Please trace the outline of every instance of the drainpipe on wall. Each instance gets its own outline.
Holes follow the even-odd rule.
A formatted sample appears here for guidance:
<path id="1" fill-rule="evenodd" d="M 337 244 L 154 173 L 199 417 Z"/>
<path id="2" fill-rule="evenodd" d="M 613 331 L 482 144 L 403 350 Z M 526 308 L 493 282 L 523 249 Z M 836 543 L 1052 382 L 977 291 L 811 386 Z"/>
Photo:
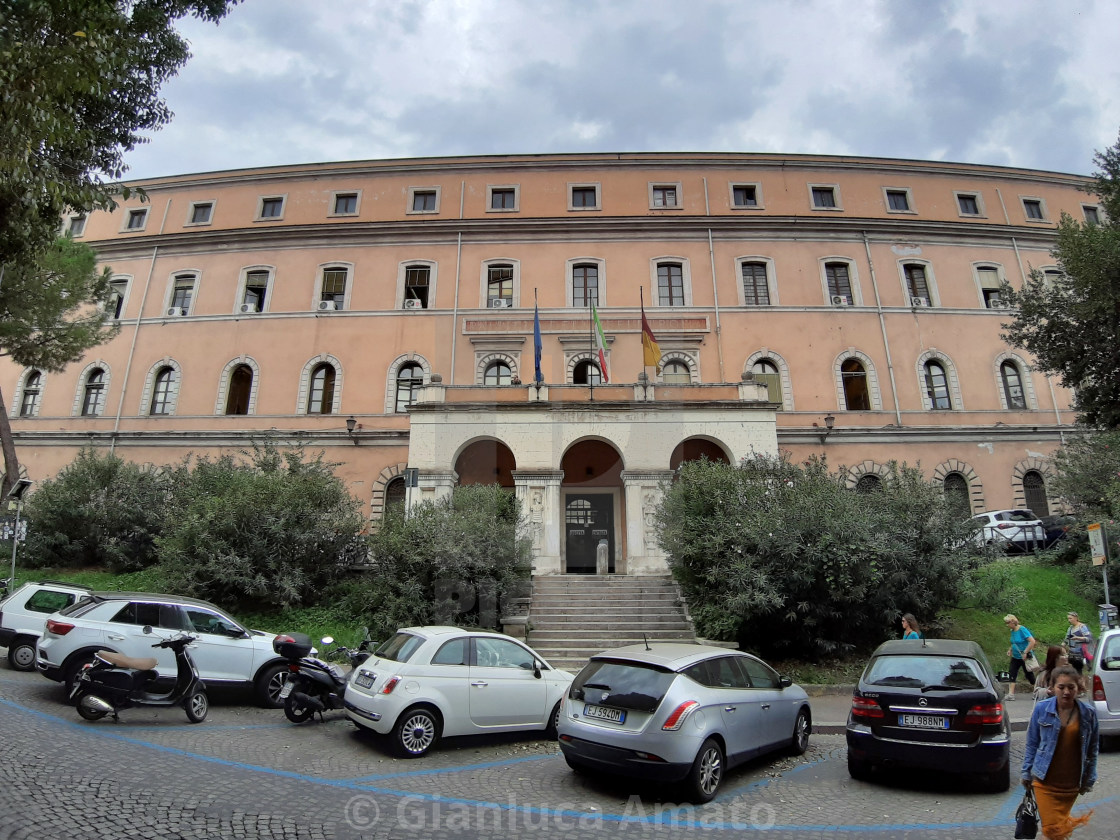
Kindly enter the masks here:
<path id="1" fill-rule="evenodd" d="M 865 230 L 862 234 L 869 267 L 870 277 L 875 297 L 875 301 L 887 363 L 889 378 L 896 417 L 896 425 L 901 426 L 901 415 L 889 342 L 876 276 L 867 234 Z"/>
<path id="2" fill-rule="evenodd" d="M 462 237 L 462 230 L 457 235 L 457 250 L 455 288 L 453 307 L 452 334 L 450 338 L 451 344 L 451 358 L 450 385 L 455 385 L 456 367 L 456 358 L 457 342 L 456 338 L 460 284 Z M 459 219 L 463 220 L 465 193 L 465 181 L 461 181 Z"/>
<path id="3" fill-rule="evenodd" d="M 719 300 L 718 296 L 717 273 L 714 258 L 714 247 L 712 230 L 709 226 L 707 233 L 713 290 L 715 325 L 717 353 L 719 364 L 719 382 L 726 382 L 725 375 Z M 710 211 L 707 178 L 703 179 L 706 215 L 710 215 Z"/>
<path id="4" fill-rule="evenodd" d="M 114 453 L 120 426 L 124 403 L 140 327 L 143 319 L 146 302 L 152 282 L 159 245 L 154 245 L 148 275 L 140 305 L 140 312 L 137 318 L 124 373 L 123 381 L 112 433 L 109 450 L 110 454 Z M 159 235 L 164 233 L 167 217 L 170 209 L 171 199 L 168 199 L 160 226 Z"/>

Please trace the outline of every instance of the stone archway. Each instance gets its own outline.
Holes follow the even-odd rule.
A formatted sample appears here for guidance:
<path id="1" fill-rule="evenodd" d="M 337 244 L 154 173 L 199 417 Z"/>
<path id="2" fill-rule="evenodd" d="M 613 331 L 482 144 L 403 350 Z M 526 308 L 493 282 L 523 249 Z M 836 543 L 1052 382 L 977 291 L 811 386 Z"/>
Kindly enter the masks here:
<path id="1" fill-rule="evenodd" d="M 461 452 L 455 462 L 454 468 L 460 486 L 497 484 L 502 487 L 512 490 L 515 486 L 513 472 L 516 468 L 515 457 L 507 445 L 500 441 L 491 439 L 481 439 L 468 444 Z"/>
<path id="2" fill-rule="evenodd" d="M 561 494 L 563 536 L 561 542 L 563 572 L 574 574 L 596 574 L 599 545 L 606 544 L 608 574 L 620 571 L 617 558 L 623 556 L 621 535 L 625 533 L 622 472 L 624 467 L 622 456 L 612 444 L 598 439 L 584 439 L 573 444 L 564 454 L 560 463 L 562 473 Z"/>

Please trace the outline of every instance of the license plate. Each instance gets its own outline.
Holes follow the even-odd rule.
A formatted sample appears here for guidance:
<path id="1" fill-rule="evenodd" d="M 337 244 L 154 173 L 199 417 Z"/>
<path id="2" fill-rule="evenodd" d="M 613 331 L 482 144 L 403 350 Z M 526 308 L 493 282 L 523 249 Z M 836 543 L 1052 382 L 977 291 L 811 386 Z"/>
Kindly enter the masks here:
<path id="1" fill-rule="evenodd" d="M 623 723 L 625 720 L 625 711 L 617 709 L 607 708 L 595 705 L 585 704 L 584 713 L 585 717 L 617 723 Z"/>
<path id="2" fill-rule="evenodd" d="M 356 685 L 363 688 L 371 688 L 375 680 L 375 675 L 365 671 L 361 671 L 355 680 Z"/>
<path id="3" fill-rule="evenodd" d="M 279 699 L 283 700 L 287 698 L 291 693 L 293 689 L 293 682 L 290 680 L 286 681 L 279 694 Z"/>
<path id="4" fill-rule="evenodd" d="M 933 715 L 899 714 L 899 726 L 907 727 L 933 729 L 949 729 L 949 718 L 945 716 Z"/>

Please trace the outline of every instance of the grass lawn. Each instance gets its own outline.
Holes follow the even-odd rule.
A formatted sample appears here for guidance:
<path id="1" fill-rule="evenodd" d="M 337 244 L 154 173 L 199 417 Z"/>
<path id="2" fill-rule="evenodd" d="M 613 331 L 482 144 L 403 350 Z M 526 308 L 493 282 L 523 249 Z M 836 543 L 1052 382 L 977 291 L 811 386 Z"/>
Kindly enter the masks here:
<path id="1" fill-rule="evenodd" d="M 1008 612 L 1016 615 L 1022 625 L 1030 629 L 1041 647 L 1039 659 L 1045 660 L 1045 644 L 1061 644 L 1069 625 L 1066 615 L 1070 610 L 1076 611 L 1082 620 L 1094 633 L 1095 638 L 1098 634 L 1097 605 L 1074 594 L 1072 577 L 1064 567 L 1050 565 L 1033 557 L 1026 556 L 1019 558 L 994 561 L 1011 565 L 1014 582 L 1024 590 L 1025 596 L 1005 610 L 992 611 L 964 608 L 949 611 L 949 635 L 955 638 L 975 640 L 982 646 L 996 671 L 1008 668 L 1009 632 L 1002 619 Z M 1103 588 L 1100 597 L 1103 602 Z"/>

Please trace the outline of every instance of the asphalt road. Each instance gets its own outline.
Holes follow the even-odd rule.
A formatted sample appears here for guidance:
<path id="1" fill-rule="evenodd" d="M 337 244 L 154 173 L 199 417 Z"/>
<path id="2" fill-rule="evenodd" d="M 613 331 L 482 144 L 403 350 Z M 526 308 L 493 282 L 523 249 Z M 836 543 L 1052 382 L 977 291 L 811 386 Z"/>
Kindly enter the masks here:
<path id="1" fill-rule="evenodd" d="M 522 838 L 532 836 L 599 839 L 617 834 L 639 838 L 732 838 L 746 831 L 773 838 L 1010 838 L 1019 793 L 978 794 L 967 783 L 899 773 L 869 785 L 848 778 L 843 734 L 815 734 L 805 757 L 764 759 L 730 773 L 716 801 L 700 807 L 677 804 L 674 790 L 580 776 L 569 770 L 555 744 L 522 735 L 452 739 L 421 760 L 396 760 L 381 740 L 362 735 L 338 712 L 328 712 L 326 722 L 292 726 L 280 712 L 236 705 L 213 705 L 205 723 L 191 726 L 180 709 L 126 711 L 119 722 L 84 723 L 64 700 L 61 688 L 37 675 L 0 668 L 0 839 L 153 838 Z M 1097 810 L 1090 825 L 1075 834 L 1076 840 L 1120 837 L 1120 752 L 1101 755 L 1099 784 L 1083 802 Z M 1013 761 L 1022 759 L 1022 734 L 1015 733 Z"/>

